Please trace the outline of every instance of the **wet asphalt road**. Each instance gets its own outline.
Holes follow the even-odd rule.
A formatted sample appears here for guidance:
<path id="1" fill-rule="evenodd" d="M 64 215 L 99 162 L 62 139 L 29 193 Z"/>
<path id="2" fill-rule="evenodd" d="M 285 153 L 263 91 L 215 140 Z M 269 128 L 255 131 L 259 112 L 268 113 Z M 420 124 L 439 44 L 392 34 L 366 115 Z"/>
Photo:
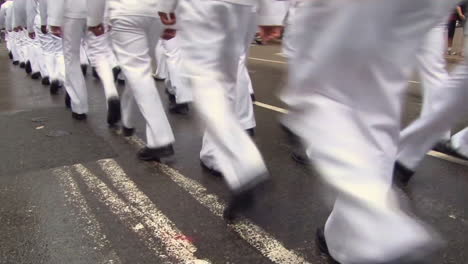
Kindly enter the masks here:
<path id="1" fill-rule="evenodd" d="M 52 97 L 40 83 L 27 77 L 23 70 L 11 64 L 2 44 L 0 51 L 0 217 L 0 263 L 190 263 L 203 263 L 202 260 L 213 263 L 328 263 L 315 249 L 314 230 L 323 224 L 329 212 L 333 194 L 319 181 L 317 173 L 293 162 L 290 157 L 291 147 L 278 125 L 279 113 L 256 105 L 257 128 L 255 140 L 264 156 L 273 179 L 259 191 L 257 204 L 238 222 L 229 225 L 219 216 L 228 198 L 227 190 L 221 179 L 214 178 L 199 167 L 199 155 L 202 129 L 194 112 L 186 116 L 169 115 L 177 141 L 175 145 L 176 155 L 164 165 L 137 161 L 135 154 L 144 139 L 144 121 L 139 117 L 136 137 L 124 139 L 117 130 L 109 129 L 105 122 L 105 102 L 100 84 L 88 73 L 87 80 L 90 103 L 90 114 L 87 122 L 75 122 L 63 105 L 63 93 Z M 466 205 L 468 184 L 468 167 L 428 156 L 408 190 L 410 204 L 418 215 L 437 229 L 448 243 L 434 259 L 434 263 L 455 264 L 468 263 L 468 213 Z M 272 106 L 283 107 L 276 95 L 285 84 L 286 66 L 277 46 L 254 46 L 250 54 L 249 67 L 258 101 Z M 416 77 L 410 86 L 404 124 L 417 117 L 421 104 L 419 86 Z M 459 129 L 468 124 L 468 118 L 455 127 Z M 158 84 L 162 98 L 167 101 L 162 89 L 162 82 Z"/>

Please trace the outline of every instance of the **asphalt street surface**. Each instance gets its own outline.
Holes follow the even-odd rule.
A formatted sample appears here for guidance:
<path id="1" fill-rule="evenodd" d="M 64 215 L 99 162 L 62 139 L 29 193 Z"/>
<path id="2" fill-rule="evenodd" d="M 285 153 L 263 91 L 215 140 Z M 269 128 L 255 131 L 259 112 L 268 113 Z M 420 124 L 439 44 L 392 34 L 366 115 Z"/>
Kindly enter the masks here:
<path id="1" fill-rule="evenodd" d="M 91 76 L 90 69 L 86 78 L 89 94 L 90 112 L 85 123 L 71 119 L 71 112 L 64 107 L 64 92 L 52 97 L 47 88 L 31 78 L 17 66 L 13 66 L 2 43 L 0 52 L 0 263 L 133 263 L 311 263 L 315 264 L 328 263 L 316 248 L 314 238 L 315 230 L 323 225 L 331 209 L 333 194 L 320 180 L 314 169 L 296 164 L 289 156 L 292 148 L 278 122 L 284 107 L 277 95 L 286 83 L 287 66 L 278 46 L 253 46 L 249 60 L 249 68 L 258 102 L 255 108 L 257 123 L 255 141 L 263 154 L 271 174 L 271 181 L 259 190 L 255 206 L 234 223 L 227 223 L 222 218 L 222 211 L 229 197 L 228 191 L 223 181 L 210 175 L 200 167 L 199 153 L 203 128 L 192 108 L 188 116 L 168 114 L 176 137 L 175 149 L 176 155 L 163 164 L 137 161 L 136 152 L 144 143 L 144 120 L 139 116 L 136 136 L 125 140 L 118 129 L 110 129 L 106 123 L 106 105 L 100 83 Z M 436 155 L 428 155 L 404 195 L 416 215 L 434 227 L 447 242 L 434 259 L 434 263 L 453 264 L 468 263 L 468 191 L 468 163 Z M 405 125 L 418 116 L 421 106 L 420 84 L 416 75 L 409 85 L 404 121 Z M 163 102 L 167 103 L 162 82 L 157 82 Z M 468 124 L 468 118 L 456 125 L 455 132 Z"/>

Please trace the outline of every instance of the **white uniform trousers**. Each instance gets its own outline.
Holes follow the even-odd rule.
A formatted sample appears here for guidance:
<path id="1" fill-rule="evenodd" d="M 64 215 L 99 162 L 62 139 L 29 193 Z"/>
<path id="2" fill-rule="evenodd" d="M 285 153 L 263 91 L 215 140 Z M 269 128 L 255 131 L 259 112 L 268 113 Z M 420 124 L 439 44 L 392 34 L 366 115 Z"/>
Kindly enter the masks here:
<path id="1" fill-rule="evenodd" d="M 63 43 L 62 38 L 52 35 L 49 30 L 49 33 L 45 34 L 40 34 L 39 38 L 43 52 L 45 65 L 51 81 L 58 81 L 64 84 L 65 80 L 65 62 L 63 52 Z"/>
<path id="2" fill-rule="evenodd" d="M 451 73 L 451 76 L 443 86 L 443 91 L 437 94 L 437 100 L 431 101 L 431 108 L 432 114 L 423 116 L 415 121 L 402 132 L 401 137 L 400 147 L 397 158 L 399 162 L 409 169 L 415 170 L 422 160 L 427 152 L 444 136 L 451 127 L 465 115 L 468 110 L 468 106 L 465 99 L 468 98 L 468 89 L 465 88 L 468 84 L 468 67 L 465 62 L 456 67 Z M 461 142 L 459 137 L 464 134 L 461 134 L 453 139 L 454 147 L 458 150 Z"/>
<path id="3" fill-rule="evenodd" d="M 11 31 L 12 32 L 8 32 L 8 44 L 13 57 L 13 61 L 19 61 L 20 59 L 18 52 L 17 46 L 16 37 L 17 32 Z"/>
<path id="4" fill-rule="evenodd" d="M 125 127 L 133 127 L 131 117 L 134 110 L 132 97 L 130 93 L 132 93 L 139 108 L 146 121 L 146 127 L 147 147 L 154 148 L 165 146 L 174 142 L 174 136 L 152 76 L 152 55 L 158 40 L 162 32 L 162 27 L 159 18 L 154 17 L 134 16 L 123 16 L 116 18 L 111 18 L 112 29 L 111 33 L 114 49 L 119 63 L 125 76 L 127 88 L 122 97 L 122 120 Z"/>
<path id="5" fill-rule="evenodd" d="M 157 65 L 156 70 L 154 74 L 156 78 L 161 79 L 167 79 L 168 72 L 166 60 L 166 53 L 165 44 L 166 40 L 160 39 L 157 44 L 155 50 L 155 54 Z"/>
<path id="6" fill-rule="evenodd" d="M 299 3 L 292 28 L 297 49 L 291 60 L 289 85 L 295 95 L 291 105 L 295 110 L 286 125 L 303 139 L 316 168 L 327 183 L 334 187 L 338 195 L 332 212 L 325 225 L 325 236 L 330 254 L 339 262 L 345 264 L 367 264 L 391 261 L 427 246 L 432 240 L 430 233 L 421 223 L 398 209 L 397 199 L 392 187 L 392 170 L 395 159 L 399 137 L 403 95 L 415 61 L 415 53 L 424 35 L 436 22 L 434 16 L 437 0 L 421 0 L 355 1 L 329 0 L 325 1 L 303 1 Z"/>
<path id="7" fill-rule="evenodd" d="M 86 43 L 88 56 L 92 67 L 95 67 L 96 71 L 99 76 L 103 86 L 105 94 L 106 99 L 118 97 L 118 92 L 114 80 L 113 72 L 112 70 L 115 66 L 115 56 L 112 50 L 110 36 L 111 35 L 107 32 L 100 36 L 95 36 L 92 32 L 88 31 L 87 34 Z"/>
<path id="8" fill-rule="evenodd" d="M 433 114 L 437 109 L 438 101 L 444 98 L 443 94 L 448 91 L 445 85 L 449 77 L 446 68 L 445 52 L 446 48 L 446 23 L 441 23 L 432 29 L 426 36 L 424 42 L 419 51 L 417 57 L 417 66 L 422 83 L 423 91 L 423 102 L 420 119 L 424 119 Z M 409 140 L 408 135 L 414 130 L 414 126 L 418 126 L 418 122 L 413 122 L 401 132 L 402 142 L 400 148 L 400 152 L 406 156 L 411 156 L 411 161 L 402 156 L 400 162 L 406 167 L 410 169 L 415 169 L 424 154 L 419 154 L 423 149 L 415 147 L 410 142 L 411 148 L 407 145 Z M 440 134 L 439 140 L 450 140 L 450 131 Z"/>
<path id="9" fill-rule="evenodd" d="M 163 56 L 167 67 L 167 76 L 165 82 L 166 87 L 171 94 L 175 95 L 176 101 L 177 104 L 188 103 L 193 101 L 193 95 L 189 80 L 186 75 L 181 72 L 183 69 L 183 65 L 182 67 L 184 56 L 182 55 L 182 51 L 180 47 L 180 39 L 177 35 L 175 38 L 162 42 L 163 50 L 165 51 Z"/>
<path id="10" fill-rule="evenodd" d="M 236 113 L 236 101 L 238 95 L 237 82 L 239 59 L 245 50 L 245 42 L 251 28 L 252 13 L 252 7 L 220 1 L 193 0 L 181 2 L 179 21 L 183 30 L 179 32 L 184 58 L 184 72 L 189 74 L 194 94 L 194 103 L 206 125 L 206 130 L 201 155 L 203 160 L 209 166 L 213 164 L 219 166 L 218 170 L 222 173 L 230 189 L 234 191 L 241 191 L 252 186 L 265 179 L 266 175 L 266 168 L 260 153 L 252 140 L 244 130 Z M 216 161 L 205 160 L 204 151 L 207 141 L 215 147 L 215 153 L 205 157 L 216 157 Z M 247 86 L 242 91 L 250 98 Z"/>
<path id="11" fill-rule="evenodd" d="M 80 50 L 80 64 L 88 66 L 89 64 L 88 49 L 88 44 L 83 38 L 81 43 Z"/>
<path id="12" fill-rule="evenodd" d="M 71 105 L 72 111 L 78 114 L 84 114 L 88 112 L 88 105 L 87 90 L 84 77 L 79 64 L 84 63 L 80 59 L 80 50 L 82 47 L 82 41 L 86 35 L 86 19 L 77 19 L 64 17 L 63 24 L 63 52 L 65 60 L 65 71 L 66 69 L 65 78 L 65 87 L 71 99 Z"/>
<path id="13" fill-rule="evenodd" d="M 27 52 L 25 46 L 25 39 L 24 30 L 16 32 L 15 37 L 15 44 L 18 55 L 18 56 L 20 63 L 26 63 L 27 59 Z"/>
<path id="14" fill-rule="evenodd" d="M 40 15 L 35 16 L 34 27 L 34 31 L 36 36 L 34 40 L 35 52 L 36 61 L 37 67 L 43 78 L 49 76 L 45 60 L 45 52 L 43 48 L 41 39 L 42 39 L 44 34 L 42 33 L 41 28 L 41 20 Z"/>

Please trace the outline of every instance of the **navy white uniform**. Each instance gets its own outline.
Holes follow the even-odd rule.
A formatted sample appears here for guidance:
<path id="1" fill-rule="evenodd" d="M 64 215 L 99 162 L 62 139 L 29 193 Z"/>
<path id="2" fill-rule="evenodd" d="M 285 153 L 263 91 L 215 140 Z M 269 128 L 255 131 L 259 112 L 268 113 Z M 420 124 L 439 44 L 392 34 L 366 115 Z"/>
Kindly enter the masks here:
<path id="1" fill-rule="evenodd" d="M 404 93 L 416 60 L 415 55 L 426 33 L 438 22 L 451 6 L 449 2 L 433 0 L 349 1 L 340 0 L 316 1 L 298 1 L 291 31 L 294 41 L 295 51 L 290 59 L 290 80 L 288 86 L 293 94 L 288 104 L 295 109 L 285 121 L 287 126 L 304 140 L 315 167 L 327 183 L 335 189 L 338 194 L 333 210 L 326 223 L 324 233 L 329 252 L 334 259 L 340 263 L 402 263 L 432 245 L 433 238 L 428 228 L 399 209 L 397 196 L 392 188 L 392 169 L 397 153 Z M 383 53 L 381 46 L 387 47 Z"/>

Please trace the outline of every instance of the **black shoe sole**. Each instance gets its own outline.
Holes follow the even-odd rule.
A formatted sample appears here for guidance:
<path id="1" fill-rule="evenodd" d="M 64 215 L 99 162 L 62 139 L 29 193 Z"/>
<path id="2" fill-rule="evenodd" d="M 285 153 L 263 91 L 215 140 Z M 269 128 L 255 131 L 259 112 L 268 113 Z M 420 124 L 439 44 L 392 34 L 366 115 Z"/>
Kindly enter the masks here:
<path id="1" fill-rule="evenodd" d="M 394 166 L 393 179 L 394 182 L 397 186 L 402 187 L 406 187 L 413 176 L 414 175 L 414 171 L 410 170 L 400 163 L 401 162 L 396 161 Z"/>
<path id="2" fill-rule="evenodd" d="M 88 75 L 87 74 L 87 65 L 81 65 L 81 69 L 84 76 Z"/>
<path id="3" fill-rule="evenodd" d="M 200 165 L 202 168 L 204 170 L 213 176 L 220 178 L 224 176 L 223 175 L 222 173 L 218 171 L 208 167 L 204 162 L 200 160 Z"/>
<path id="4" fill-rule="evenodd" d="M 39 79 L 41 76 L 42 75 L 38 72 L 34 73 L 31 75 L 31 77 L 34 81 L 35 80 Z"/>
<path id="5" fill-rule="evenodd" d="M 68 93 L 66 93 L 65 98 L 65 104 L 66 108 L 71 109 L 71 99 Z"/>
<path id="6" fill-rule="evenodd" d="M 100 80 L 100 77 L 97 72 L 95 68 L 93 66 L 92 71 L 92 75 L 95 79 Z"/>
<path id="7" fill-rule="evenodd" d="M 73 112 L 72 114 L 72 118 L 79 121 L 83 121 L 87 119 L 87 115 L 85 114 L 78 114 Z"/>
<path id="8" fill-rule="evenodd" d="M 31 64 L 30 61 L 28 61 L 25 66 L 25 70 L 27 74 L 31 74 L 32 70 Z"/>
<path id="9" fill-rule="evenodd" d="M 253 190 L 248 190 L 246 191 L 232 195 L 231 199 L 223 213 L 223 217 L 226 221 L 231 222 L 238 218 L 240 213 L 249 209 L 253 207 L 254 201 L 254 197 Z"/>
<path id="10" fill-rule="evenodd" d="M 155 161 L 160 162 L 161 159 L 164 158 L 174 155 L 174 150 L 172 144 L 167 146 L 151 150 L 152 153 L 148 154 L 148 153 L 143 154 L 144 150 L 148 152 L 148 148 L 144 148 L 137 153 L 138 160 L 139 159 L 143 161 Z"/>
<path id="11" fill-rule="evenodd" d="M 169 112 L 173 113 L 174 114 L 187 115 L 189 112 L 189 108 L 187 103 L 183 103 L 185 104 L 175 104 L 169 107 Z"/>
<path id="12" fill-rule="evenodd" d="M 112 126 L 119 122 L 121 119 L 121 107 L 120 100 L 117 98 L 112 98 L 108 100 L 108 108 L 107 123 Z"/>
<path id="13" fill-rule="evenodd" d="M 24 62 L 22 62 L 19 64 L 21 69 L 22 67 L 24 69 L 26 65 Z"/>
<path id="14" fill-rule="evenodd" d="M 118 77 L 121 72 L 122 71 L 120 67 L 114 67 L 112 70 L 114 78 L 114 82 L 117 82 L 118 81 Z"/>
<path id="15" fill-rule="evenodd" d="M 42 79 L 42 83 L 41 81 L 42 85 L 43 85 L 47 86 L 51 84 L 50 83 L 49 77 L 43 77 Z"/>
<path id="16" fill-rule="evenodd" d="M 134 135 L 135 131 L 135 129 L 133 128 L 128 128 L 124 126 L 122 128 L 122 133 L 124 137 L 130 137 Z"/>
<path id="17" fill-rule="evenodd" d="M 10 60 L 13 60 L 13 57 L 12 52 L 9 52 L 9 56 Z"/>
<path id="18" fill-rule="evenodd" d="M 55 95 L 58 94 L 58 91 L 60 87 L 60 82 L 58 80 L 54 80 L 54 82 L 53 80 L 50 86 L 50 93 L 51 95 Z"/>
<path id="19" fill-rule="evenodd" d="M 19 65 L 20 64 L 19 61 L 13 61 L 12 64 L 15 65 Z"/>

